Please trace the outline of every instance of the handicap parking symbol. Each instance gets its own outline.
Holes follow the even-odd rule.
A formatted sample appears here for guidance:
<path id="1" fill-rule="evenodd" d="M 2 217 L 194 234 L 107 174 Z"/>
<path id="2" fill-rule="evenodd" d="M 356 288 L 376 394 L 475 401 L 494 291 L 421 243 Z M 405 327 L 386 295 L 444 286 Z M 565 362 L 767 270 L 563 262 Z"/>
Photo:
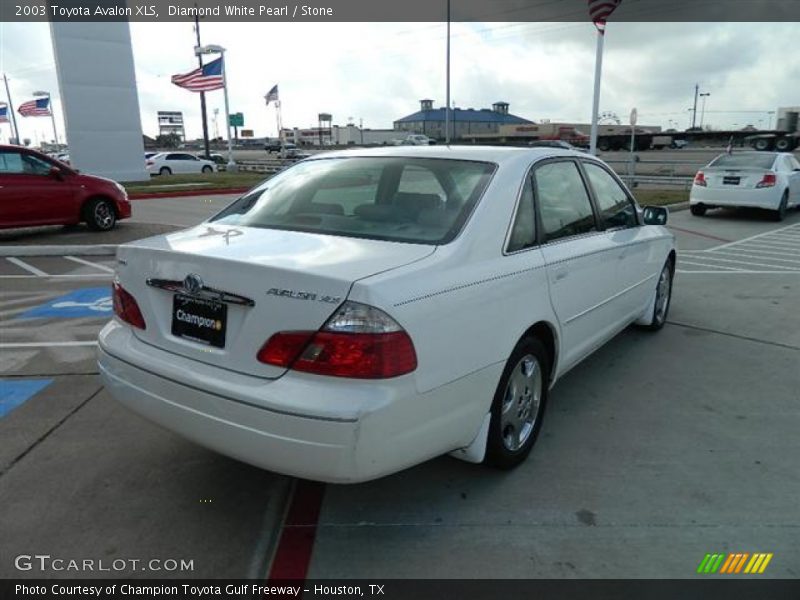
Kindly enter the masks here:
<path id="1" fill-rule="evenodd" d="M 113 306 L 111 296 L 111 291 L 109 287 L 98 287 L 78 290 L 69 293 L 20 314 L 17 318 L 27 319 L 32 318 L 57 318 L 96 317 L 101 318 L 110 317 L 113 311 Z"/>

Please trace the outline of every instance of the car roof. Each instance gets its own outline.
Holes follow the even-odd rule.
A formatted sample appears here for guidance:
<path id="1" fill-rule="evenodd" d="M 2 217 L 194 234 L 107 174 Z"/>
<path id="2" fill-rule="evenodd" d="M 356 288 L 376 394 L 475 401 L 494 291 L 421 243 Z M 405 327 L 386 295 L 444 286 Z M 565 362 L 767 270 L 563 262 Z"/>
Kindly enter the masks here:
<path id="1" fill-rule="evenodd" d="M 322 158 L 365 157 L 389 157 L 430 158 L 490 162 L 499 164 L 515 162 L 520 159 L 527 157 L 533 160 L 554 156 L 577 156 L 584 158 L 591 156 L 584 153 L 555 147 L 517 147 L 495 146 L 457 146 L 435 145 L 433 146 L 389 146 L 385 147 L 342 150 L 317 154 L 306 160 L 314 160 Z"/>

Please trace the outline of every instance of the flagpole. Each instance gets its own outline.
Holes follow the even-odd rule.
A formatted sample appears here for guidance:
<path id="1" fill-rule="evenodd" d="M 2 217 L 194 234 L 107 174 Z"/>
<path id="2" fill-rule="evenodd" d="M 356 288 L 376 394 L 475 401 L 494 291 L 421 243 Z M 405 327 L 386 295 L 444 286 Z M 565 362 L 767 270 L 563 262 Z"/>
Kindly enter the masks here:
<path id="1" fill-rule="evenodd" d="M 10 92 L 6 74 L 4 73 L 3 77 L 8 101 L 9 113 L 11 117 L 11 122 L 14 134 L 14 139 L 16 140 L 16 144 L 20 146 L 20 142 L 19 131 L 17 125 L 13 104 Z"/>
<path id="2" fill-rule="evenodd" d="M 236 165 L 233 160 L 232 147 L 232 143 L 230 131 L 230 119 L 229 104 L 227 84 L 227 72 L 225 60 L 225 50 L 220 48 L 220 53 L 222 62 L 221 67 L 222 67 L 223 85 L 225 110 L 226 114 L 226 128 L 228 152 L 228 162 L 225 169 L 229 172 L 232 172 L 236 170 Z"/>
<path id="3" fill-rule="evenodd" d="M 451 17 L 450 8 L 451 10 L 450 0 L 447 0 L 447 8 L 446 59 L 446 97 L 445 120 L 445 142 L 448 146 L 450 142 L 450 39 Z"/>
<path id="4" fill-rule="evenodd" d="M 590 154 L 596 155 L 596 151 L 598 130 L 598 120 L 602 63 L 604 37 L 605 21 L 599 21 L 595 23 L 597 30 L 597 42 L 594 89 L 590 141 Z"/>

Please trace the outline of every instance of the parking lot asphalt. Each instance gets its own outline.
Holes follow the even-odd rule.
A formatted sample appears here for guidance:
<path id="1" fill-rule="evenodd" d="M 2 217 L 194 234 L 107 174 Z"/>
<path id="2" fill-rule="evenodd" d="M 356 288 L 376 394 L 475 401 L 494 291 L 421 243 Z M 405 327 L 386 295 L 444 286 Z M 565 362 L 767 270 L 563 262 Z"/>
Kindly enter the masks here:
<path id="1" fill-rule="evenodd" d="M 279 561 L 299 561 L 298 572 L 309 577 L 625 578 L 638 577 L 692 578 L 703 555 L 710 552 L 773 552 L 766 577 L 799 577 L 800 482 L 795 460 L 800 453 L 800 332 L 795 324 L 800 284 L 800 212 L 792 212 L 783 224 L 747 211 L 718 211 L 700 219 L 683 210 L 669 217 L 680 250 L 669 324 L 657 335 L 630 328 L 568 374 L 554 389 L 540 439 L 529 460 L 513 472 L 500 472 L 443 457 L 379 481 L 353 486 L 311 486 L 213 454 L 128 413 L 101 388 L 94 359 L 94 339 L 111 314 L 108 296 L 113 256 L 0 258 L 0 530 L 0 577 L 92 577 L 94 572 L 17 571 L 14 556 L 39 553 L 69 559 L 192 560 L 191 571 L 141 570 L 141 563 L 101 574 L 106 577 L 268 577 Z M 209 202 L 149 201 L 140 221 L 189 226 L 230 199 L 218 198 Z M 302 552 L 285 546 L 293 527 L 306 536 Z M 294 510 L 303 500 L 311 504 L 298 518 Z"/>

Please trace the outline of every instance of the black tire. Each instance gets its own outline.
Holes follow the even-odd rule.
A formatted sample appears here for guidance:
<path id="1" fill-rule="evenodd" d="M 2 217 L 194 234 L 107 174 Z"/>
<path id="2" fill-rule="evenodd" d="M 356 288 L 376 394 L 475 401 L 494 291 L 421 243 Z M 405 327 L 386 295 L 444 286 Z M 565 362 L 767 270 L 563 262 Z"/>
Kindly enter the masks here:
<path id="1" fill-rule="evenodd" d="M 759 151 L 763 151 L 770 150 L 772 146 L 772 140 L 768 139 L 756 139 L 753 144 L 754 148 Z"/>
<path id="2" fill-rule="evenodd" d="M 787 137 L 783 137 L 776 140 L 775 145 L 775 150 L 782 152 L 790 152 L 793 148 L 793 140 Z"/>
<path id="3" fill-rule="evenodd" d="M 674 274 L 674 261 L 670 256 L 665 263 L 659 275 L 656 285 L 654 306 L 651 318 L 650 323 L 640 326 L 644 329 L 650 331 L 657 331 L 663 328 L 668 316 L 669 309 L 671 305 L 671 299 Z M 659 304 L 659 296 L 666 292 L 665 303 Z"/>
<path id="4" fill-rule="evenodd" d="M 83 210 L 83 218 L 90 230 L 97 231 L 108 231 L 114 228 L 116 221 L 116 213 L 112 204 L 109 200 L 101 198 L 95 198 L 86 203 Z"/>
<path id="5" fill-rule="evenodd" d="M 159 171 L 159 175 L 163 176 L 166 175 L 171 175 L 172 173 L 171 169 L 168 167 L 161 167 Z"/>
<path id="6" fill-rule="evenodd" d="M 211 173 L 213 170 L 214 169 L 210 166 L 206 165 L 201 168 L 202 173 Z"/>
<path id="7" fill-rule="evenodd" d="M 690 206 L 690 211 L 692 215 L 697 216 L 703 216 L 706 214 L 707 208 L 704 204 L 694 204 Z"/>
<path id="8" fill-rule="evenodd" d="M 610 146 L 609 142 L 605 140 L 602 140 L 598 142 L 597 147 L 600 151 L 606 152 L 610 150 Z"/>
<path id="9" fill-rule="evenodd" d="M 772 212 L 773 220 L 778 222 L 783 221 L 787 212 L 789 193 L 787 189 L 782 196 L 780 203 L 777 209 Z"/>
<path id="10" fill-rule="evenodd" d="M 505 367 L 493 399 L 485 460 L 484 464 L 503 469 L 511 469 L 524 461 L 530 452 L 540 431 L 545 409 L 547 403 L 551 358 L 541 341 L 534 337 L 525 337 L 515 347 Z M 518 382 L 530 380 L 531 389 L 525 383 L 525 388 L 519 396 L 520 390 L 510 385 L 513 376 Z M 526 423 L 531 416 L 532 422 Z"/>

